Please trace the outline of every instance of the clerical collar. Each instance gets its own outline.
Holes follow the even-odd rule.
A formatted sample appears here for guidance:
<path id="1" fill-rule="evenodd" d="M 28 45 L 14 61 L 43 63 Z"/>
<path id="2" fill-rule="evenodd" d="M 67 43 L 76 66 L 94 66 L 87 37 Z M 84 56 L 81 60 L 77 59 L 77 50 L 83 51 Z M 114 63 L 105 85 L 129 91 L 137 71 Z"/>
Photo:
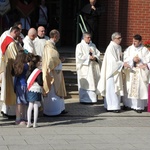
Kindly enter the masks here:
<path id="1" fill-rule="evenodd" d="M 50 42 L 54 44 L 55 45 L 56 44 L 50 37 Z"/>
<path id="2" fill-rule="evenodd" d="M 41 37 L 37 35 L 39 39 L 45 39 L 45 37 Z"/>
<path id="3" fill-rule="evenodd" d="M 144 46 L 141 44 L 137 47 L 135 47 L 134 43 L 133 45 L 136 50 L 138 50 Z"/>

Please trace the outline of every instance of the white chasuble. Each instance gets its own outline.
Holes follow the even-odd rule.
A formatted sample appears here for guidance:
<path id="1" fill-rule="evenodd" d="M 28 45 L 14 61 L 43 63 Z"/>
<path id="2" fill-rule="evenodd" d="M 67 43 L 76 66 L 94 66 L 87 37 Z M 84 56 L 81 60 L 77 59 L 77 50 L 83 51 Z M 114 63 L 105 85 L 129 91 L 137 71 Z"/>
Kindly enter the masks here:
<path id="1" fill-rule="evenodd" d="M 137 48 L 133 45 L 129 47 L 128 47 L 124 53 L 124 61 L 128 63 L 131 67 L 131 69 L 125 69 L 126 80 L 126 84 L 127 88 L 128 98 L 145 100 L 146 99 L 148 98 L 148 88 L 149 76 L 149 72 L 147 68 L 143 69 L 139 69 L 141 68 L 137 67 L 143 64 L 148 64 L 146 63 L 150 62 L 150 55 L 149 51 L 145 47 L 141 45 L 141 46 Z M 140 58 L 140 62 L 134 66 L 133 63 L 133 59 L 136 55 L 137 56 Z"/>
<path id="2" fill-rule="evenodd" d="M 83 39 L 76 47 L 76 66 L 78 81 L 78 86 L 79 92 L 80 102 L 90 103 L 97 102 L 97 85 L 100 79 L 100 64 L 101 66 L 100 57 L 100 52 L 92 42 L 91 41 L 88 45 Z M 89 53 L 91 52 L 92 54 L 96 59 L 96 61 L 92 61 L 91 62 Z"/>
<path id="3" fill-rule="evenodd" d="M 123 88 L 122 73 L 121 71 L 123 66 L 123 62 L 121 60 L 122 55 L 121 46 L 116 44 L 115 42 L 111 41 L 106 50 L 103 60 L 101 71 L 101 78 L 99 83 L 98 84 L 98 89 L 102 96 L 106 96 L 106 92 L 108 92 L 110 91 L 106 91 L 106 83 L 109 78 L 112 77 L 114 82 L 114 92 L 118 95 L 122 96 L 123 94 Z"/>
<path id="4" fill-rule="evenodd" d="M 78 78 L 79 88 L 81 88 L 87 90 L 96 91 L 97 89 L 97 84 L 100 78 L 100 52 L 95 46 L 93 43 L 88 44 L 83 40 L 78 44 L 76 48 L 76 66 Z M 92 52 L 93 56 L 97 58 L 97 61 L 91 61 L 90 58 L 90 54 L 89 56 L 90 50 L 92 50 Z"/>

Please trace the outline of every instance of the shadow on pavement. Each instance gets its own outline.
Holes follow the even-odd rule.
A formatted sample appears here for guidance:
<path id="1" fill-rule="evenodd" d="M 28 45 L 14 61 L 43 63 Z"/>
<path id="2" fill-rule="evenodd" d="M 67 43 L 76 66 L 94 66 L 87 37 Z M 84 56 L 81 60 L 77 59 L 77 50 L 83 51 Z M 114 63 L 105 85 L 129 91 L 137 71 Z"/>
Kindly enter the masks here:
<path id="1" fill-rule="evenodd" d="M 77 100 L 70 99 L 65 101 L 66 112 L 67 111 L 69 112 L 66 114 L 56 116 L 52 116 L 46 117 L 48 116 L 43 116 L 43 114 L 44 113 L 40 112 L 38 121 L 39 125 L 39 127 L 58 126 L 72 125 L 75 126 L 86 126 L 86 124 L 90 123 L 92 126 L 92 124 L 101 120 L 106 120 L 110 117 L 146 117 L 150 116 L 150 113 L 147 113 L 146 111 L 140 114 L 139 114 L 132 110 L 121 110 L 121 112 L 120 113 L 106 112 L 106 110 L 104 108 L 103 100 L 98 100 L 98 102 L 94 104 L 82 104 Z M 16 127 L 20 127 L 15 125 L 15 118 L 3 118 L 1 115 L 0 120 L 0 126 L 5 127 L 13 126 Z"/>

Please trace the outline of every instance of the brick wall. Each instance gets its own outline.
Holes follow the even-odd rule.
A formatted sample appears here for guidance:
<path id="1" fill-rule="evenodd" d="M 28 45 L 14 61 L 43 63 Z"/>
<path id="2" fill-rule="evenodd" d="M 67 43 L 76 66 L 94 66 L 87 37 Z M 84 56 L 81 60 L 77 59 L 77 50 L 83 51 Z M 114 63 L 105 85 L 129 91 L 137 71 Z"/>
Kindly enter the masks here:
<path id="1" fill-rule="evenodd" d="M 110 39 L 112 33 L 118 31 L 119 33 L 119 25 L 118 27 L 119 23 L 118 25 L 119 19 L 119 0 L 108 0 L 107 16 L 107 41 L 110 41 L 111 37 Z"/>
<path id="2" fill-rule="evenodd" d="M 142 35 L 143 39 L 143 41 L 150 39 L 150 0 L 108 0 L 107 15 L 107 44 L 110 40 L 110 37 L 113 32 L 117 31 L 122 33 L 123 40 L 122 41 L 122 47 L 126 48 L 128 46 L 132 44 L 132 38 L 134 34 L 138 34 Z"/>
<path id="3" fill-rule="evenodd" d="M 128 16 L 127 37 L 128 41 L 127 39 L 127 45 L 131 44 L 132 38 L 133 35 L 138 33 L 138 34 L 142 35 L 143 39 L 143 41 L 148 40 L 146 39 L 150 39 L 150 0 L 128 0 L 128 6 L 129 4 L 128 12 Z"/>

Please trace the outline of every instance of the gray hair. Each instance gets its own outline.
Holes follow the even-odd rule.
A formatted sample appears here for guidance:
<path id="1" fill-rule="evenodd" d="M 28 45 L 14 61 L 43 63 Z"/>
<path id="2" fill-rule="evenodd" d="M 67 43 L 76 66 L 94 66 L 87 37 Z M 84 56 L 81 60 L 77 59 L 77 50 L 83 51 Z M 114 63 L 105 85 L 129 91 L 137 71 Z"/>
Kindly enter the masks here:
<path id="1" fill-rule="evenodd" d="M 88 32 L 84 32 L 83 34 L 83 38 L 88 35 L 90 35 L 90 36 L 92 35 Z"/>
<path id="2" fill-rule="evenodd" d="M 117 35 L 121 36 L 121 33 L 117 32 L 114 32 L 111 37 L 112 41 L 113 40 L 117 37 L 115 36 L 119 36 Z"/>
<path id="3" fill-rule="evenodd" d="M 49 34 L 50 38 L 54 38 L 55 35 L 59 35 L 60 34 L 58 30 L 54 29 L 52 30 L 51 30 Z"/>

